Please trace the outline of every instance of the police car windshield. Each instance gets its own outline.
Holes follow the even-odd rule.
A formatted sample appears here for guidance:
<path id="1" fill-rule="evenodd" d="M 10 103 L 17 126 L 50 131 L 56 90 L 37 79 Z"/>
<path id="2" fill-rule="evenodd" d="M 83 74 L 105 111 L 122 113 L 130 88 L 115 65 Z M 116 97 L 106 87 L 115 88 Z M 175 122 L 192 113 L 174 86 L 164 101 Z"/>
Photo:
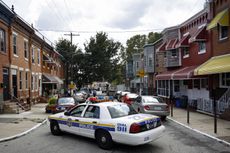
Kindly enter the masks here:
<path id="1" fill-rule="evenodd" d="M 126 116 L 134 114 L 138 114 L 137 113 L 131 106 L 122 104 L 117 104 L 119 105 L 108 106 L 108 108 L 111 118 L 117 118 Z"/>

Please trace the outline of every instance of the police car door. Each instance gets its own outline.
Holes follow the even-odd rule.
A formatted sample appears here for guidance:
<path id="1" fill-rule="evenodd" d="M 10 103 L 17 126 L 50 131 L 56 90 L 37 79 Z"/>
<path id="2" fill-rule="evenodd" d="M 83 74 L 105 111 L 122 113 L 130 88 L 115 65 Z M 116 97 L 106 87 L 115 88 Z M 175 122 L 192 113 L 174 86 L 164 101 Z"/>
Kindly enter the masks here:
<path id="1" fill-rule="evenodd" d="M 81 135 L 88 137 L 89 137 L 93 138 L 94 136 L 94 132 L 98 125 L 99 120 L 100 116 L 100 107 L 98 106 L 89 105 L 86 109 L 86 111 L 84 113 L 82 118 L 81 119 L 81 123 L 79 124 L 79 128 Z"/>
<path id="2" fill-rule="evenodd" d="M 81 118 L 83 112 L 86 106 L 87 105 L 82 105 L 78 106 L 72 110 L 71 109 L 70 116 L 67 117 L 67 121 L 66 128 L 65 127 L 66 131 L 73 133 L 78 134 L 79 134 L 79 125 Z"/>

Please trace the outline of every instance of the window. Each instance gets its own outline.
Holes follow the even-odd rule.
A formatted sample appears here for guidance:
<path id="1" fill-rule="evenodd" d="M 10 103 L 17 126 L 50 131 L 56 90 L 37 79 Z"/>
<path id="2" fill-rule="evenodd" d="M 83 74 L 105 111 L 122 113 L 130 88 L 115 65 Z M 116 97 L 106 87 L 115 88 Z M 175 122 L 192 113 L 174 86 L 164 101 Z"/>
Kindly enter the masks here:
<path id="1" fill-rule="evenodd" d="M 99 118 L 100 116 L 100 110 L 98 106 L 88 106 L 88 107 L 84 115 L 84 117 L 89 118 Z"/>
<path id="2" fill-rule="evenodd" d="M 169 82 L 170 84 L 169 80 L 158 80 L 157 83 L 157 94 L 161 96 L 168 97 L 170 92 L 169 87 Z"/>
<path id="3" fill-rule="evenodd" d="M 148 66 L 151 67 L 153 66 L 153 58 L 150 56 L 148 59 Z"/>
<path id="4" fill-rule="evenodd" d="M 35 63 L 34 50 L 34 46 L 32 46 L 32 51 L 31 49 L 32 55 L 32 63 Z"/>
<path id="5" fill-rule="evenodd" d="M 230 73 L 225 73 L 221 74 L 221 78 L 220 76 L 221 80 L 221 85 L 225 87 L 229 87 L 230 85 Z"/>
<path id="6" fill-rule="evenodd" d="M 200 89 L 200 79 L 197 79 L 193 80 L 193 87 L 196 88 Z"/>
<path id="7" fill-rule="evenodd" d="M 13 52 L 16 56 L 17 54 L 17 34 L 15 33 L 13 33 Z"/>
<path id="8" fill-rule="evenodd" d="M 219 40 L 222 40 L 227 38 L 228 34 L 228 26 L 219 26 Z"/>
<path id="9" fill-rule="evenodd" d="M 38 81 L 37 80 L 38 78 L 36 74 L 34 77 L 34 83 L 35 81 L 34 86 L 35 86 L 34 89 L 37 90 L 38 90 L 38 83 L 37 85 Z"/>
<path id="10" fill-rule="evenodd" d="M 27 60 L 28 58 L 28 40 L 24 39 L 24 56 Z"/>
<path id="11" fill-rule="evenodd" d="M 189 48 L 185 47 L 183 49 L 183 58 L 185 58 L 189 57 Z"/>
<path id="12" fill-rule="evenodd" d="M 208 86 L 208 79 L 201 79 L 201 88 L 206 88 L 207 90 Z"/>
<path id="13" fill-rule="evenodd" d="M 109 111 L 111 118 L 117 118 L 126 116 L 134 114 L 138 114 L 137 113 L 132 106 L 123 104 L 117 104 L 119 105 L 115 105 L 109 106 L 107 107 Z"/>
<path id="14" fill-rule="evenodd" d="M 174 90 L 175 92 L 179 92 L 180 91 L 180 87 L 179 80 L 174 80 Z"/>
<path id="15" fill-rule="evenodd" d="M 38 49 L 37 52 L 37 62 L 39 66 L 40 64 L 40 49 Z"/>
<path id="16" fill-rule="evenodd" d="M 177 51 L 176 50 L 172 50 L 171 53 L 172 58 L 173 57 L 177 57 Z"/>
<path id="17" fill-rule="evenodd" d="M 198 54 L 202 54 L 206 52 L 206 46 L 205 42 L 199 42 L 199 50 Z"/>
<path id="18" fill-rule="evenodd" d="M 19 74 L 19 88 L 21 91 L 22 87 L 22 71 L 20 71 Z"/>
<path id="19" fill-rule="evenodd" d="M 146 68 L 147 64 L 147 56 L 144 56 L 144 65 Z"/>
<path id="20" fill-rule="evenodd" d="M 25 88 L 28 89 L 28 72 L 25 72 Z"/>
<path id="21" fill-rule="evenodd" d="M 82 113 L 85 108 L 85 105 L 82 105 L 77 107 L 71 111 L 70 115 L 76 117 L 80 117 Z"/>
<path id="22" fill-rule="evenodd" d="M 139 62 L 137 60 L 136 65 L 136 69 L 139 69 Z"/>
<path id="23" fill-rule="evenodd" d="M 33 92 L 34 88 L 34 77 L 35 76 L 31 75 L 31 89 Z"/>
<path id="24" fill-rule="evenodd" d="M 7 53 L 6 52 L 6 44 L 5 35 L 5 31 L 2 29 L 0 29 L 0 51 Z"/>

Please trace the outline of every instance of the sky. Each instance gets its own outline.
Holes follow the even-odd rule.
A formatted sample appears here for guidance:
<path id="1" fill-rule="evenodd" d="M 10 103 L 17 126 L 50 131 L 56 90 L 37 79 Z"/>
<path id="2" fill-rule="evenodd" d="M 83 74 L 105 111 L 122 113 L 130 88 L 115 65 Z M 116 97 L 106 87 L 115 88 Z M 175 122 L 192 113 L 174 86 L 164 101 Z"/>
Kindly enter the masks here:
<path id="1" fill-rule="evenodd" d="M 53 43 L 56 43 L 60 38 L 69 39 L 70 41 L 70 36 L 64 34 L 70 34 L 71 31 L 74 34 L 79 34 L 79 36 L 73 36 L 73 44 L 77 45 L 84 50 L 84 45 L 82 44 L 89 42 L 90 38 L 95 36 L 96 32 L 103 31 L 107 33 L 109 38 L 120 42 L 125 46 L 127 39 L 137 34 L 147 34 L 152 31 L 155 32 L 160 32 L 165 28 L 177 25 L 183 22 L 204 8 L 205 0 L 22 0 L 4 0 L 2 1 L 10 7 L 14 5 L 15 12 L 30 24 L 31 24 Z"/>

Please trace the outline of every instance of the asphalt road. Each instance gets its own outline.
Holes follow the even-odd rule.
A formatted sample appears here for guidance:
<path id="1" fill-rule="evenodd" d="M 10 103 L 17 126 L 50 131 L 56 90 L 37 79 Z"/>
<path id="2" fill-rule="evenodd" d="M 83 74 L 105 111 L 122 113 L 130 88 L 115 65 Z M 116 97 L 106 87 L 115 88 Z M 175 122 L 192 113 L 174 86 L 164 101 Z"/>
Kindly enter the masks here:
<path id="1" fill-rule="evenodd" d="M 230 153 L 230 146 L 225 145 L 205 136 L 199 134 L 183 127 L 169 120 L 164 123 L 166 130 L 164 136 L 157 140 L 151 143 L 145 145 L 139 146 L 129 146 L 117 144 L 110 150 L 103 150 L 98 147 L 95 140 L 73 135 L 65 133 L 61 136 L 54 136 L 51 134 L 47 125 L 44 125 L 33 131 L 27 135 L 10 141 L 0 143 L 0 152 L 3 153 Z"/>

